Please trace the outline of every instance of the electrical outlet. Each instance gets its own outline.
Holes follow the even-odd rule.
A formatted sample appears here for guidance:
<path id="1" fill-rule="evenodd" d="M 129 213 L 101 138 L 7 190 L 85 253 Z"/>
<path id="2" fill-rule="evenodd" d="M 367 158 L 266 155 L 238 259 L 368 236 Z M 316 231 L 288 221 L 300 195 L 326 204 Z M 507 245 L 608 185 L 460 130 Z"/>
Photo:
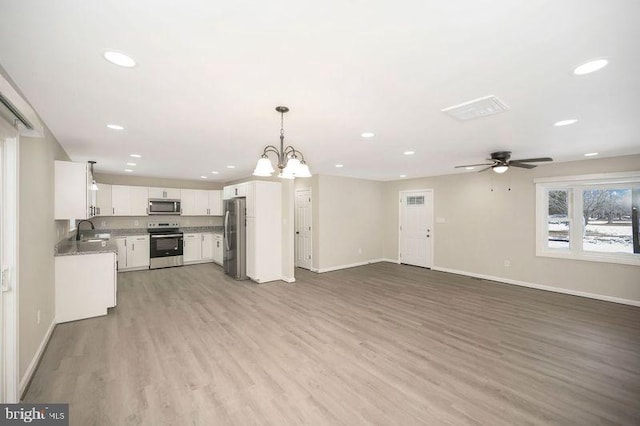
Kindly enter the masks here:
<path id="1" fill-rule="evenodd" d="M 106 221 L 102 220 L 104 221 L 101 221 L 101 225 L 102 227 L 106 227 Z"/>
<path id="2" fill-rule="evenodd" d="M 134 226 L 139 226 L 139 221 L 137 220 L 134 221 Z"/>
<path id="3" fill-rule="evenodd" d="M 510 260 L 504 260 L 504 267 L 510 267 Z"/>
<path id="4" fill-rule="evenodd" d="M 37 324 L 40 324 L 41 322 L 41 312 L 38 308 L 36 318 Z"/>

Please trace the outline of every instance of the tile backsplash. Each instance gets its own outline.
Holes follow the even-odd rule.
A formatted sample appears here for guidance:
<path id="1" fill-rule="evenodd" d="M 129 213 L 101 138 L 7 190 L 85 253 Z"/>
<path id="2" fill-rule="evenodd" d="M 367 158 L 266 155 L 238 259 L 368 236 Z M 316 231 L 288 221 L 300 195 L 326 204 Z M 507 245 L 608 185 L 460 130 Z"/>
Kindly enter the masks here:
<path id="1" fill-rule="evenodd" d="M 178 222 L 180 227 L 199 226 L 223 226 L 223 218 L 220 216 L 134 216 L 123 216 L 115 217 L 107 216 L 103 217 L 99 216 L 91 219 L 96 229 L 146 229 L 149 221 L 165 221 Z"/>

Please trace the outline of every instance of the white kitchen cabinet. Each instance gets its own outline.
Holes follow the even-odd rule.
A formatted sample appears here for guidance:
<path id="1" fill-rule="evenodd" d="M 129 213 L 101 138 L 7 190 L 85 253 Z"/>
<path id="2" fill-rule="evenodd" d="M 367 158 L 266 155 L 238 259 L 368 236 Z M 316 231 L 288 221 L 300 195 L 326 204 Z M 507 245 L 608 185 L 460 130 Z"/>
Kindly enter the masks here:
<path id="1" fill-rule="evenodd" d="M 247 196 L 248 183 L 242 183 L 240 184 L 225 186 L 223 189 L 223 198 L 228 199 L 236 197 L 243 197 Z"/>
<path id="2" fill-rule="evenodd" d="M 200 262 L 202 253 L 201 237 L 201 233 L 184 233 L 183 238 L 184 243 L 183 252 L 183 263 L 194 262 Z"/>
<path id="3" fill-rule="evenodd" d="M 183 196 L 182 203 L 183 215 L 188 216 L 222 216 L 222 191 L 218 190 L 182 190 L 187 192 L 187 198 Z"/>
<path id="4" fill-rule="evenodd" d="M 223 214 L 222 191 L 218 190 L 208 190 L 208 215 L 213 216 L 222 216 Z"/>
<path id="5" fill-rule="evenodd" d="M 150 261 L 150 238 L 148 234 L 146 235 L 138 235 L 115 238 L 118 248 L 117 257 L 118 271 L 124 271 L 148 269 Z"/>
<path id="6" fill-rule="evenodd" d="M 224 250 L 223 246 L 224 242 L 223 235 L 221 234 L 214 234 L 213 247 L 213 261 L 221 266 L 223 263 L 223 256 Z"/>
<path id="7" fill-rule="evenodd" d="M 117 237 L 115 239 L 117 246 L 117 269 L 119 270 L 126 269 L 127 263 L 127 256 L 126 237 Z"/>
<path id="8" fill-rule="evenodd" d="M 131 211 L 130 215 L 135 216 L 144 216 L 148 215 L 148 187 L 143 187 L 133 186 L 130 187 L 131 195 Z"/>
<path id="9" fill-rule="evenodd" d="M 90 188 L 90 172 L 88 164 L 63 161 L 55 161 L 54 168 L 54 217 L 56 220 L 81 219 L 87 219 L 91 217 L 93 212 L 93 192 Z"/>
<path id="10" fill-rule="evenodd" d="M 105 315 L 109 307 L 115 307 L 117 296 L 116 253 L 97 253 L 89 254 L 55 257 L 55 322 L 60 323 Z"/>
<path id="11" fill-rule="evenodd" d="M 282 245 L 281 186 L 280 182 L 253 181 L 246 184 L 245 191 L 247 202 L 246 236 L 247 240 L 247 276 L 257 282 L 266 282 L 282 279 Z"/>
<path id="12" fill-rule="evenodd" d="M 201 233 L 201 260 L 206 261 L 213 261 L 214 245 L 214 234 L 209 232 Z"/>
<path id="13" fill-rule="evenodd" d="M 111 190 L 112 192 L 112 214 L 115 216 L 146 216 L 148 207 L 148 187 L 113 185 Z"/>
<path id="14" fill-rule="evenodd" d="M 97 183 L 98 191 L 95 191 L 96 195 L 96 216 L 112 216 L 112 185 L 107 184 Z"/>
<path id="15" fill-rule="evenodd" d="M 149 235 L 139 235 L 137 236 L 128 236 L 126 241 L 127 249 L 127 269 L 135 268 L 137 269 L 141 268 L 145 269 L 149 267 L 150 261 L 150 239 Z"/>
<path id="16" fill-rule="evenodd" d="M 205 190 L 189 189 L 183 189 L 181 201 L 182 215 L 185 216 L 205 216 L 209 214 L 209 191 Z"/>
<path id="17" fill-rule="evenodd" d="M 172 188 L 148 187 L 148 198 L 157 199 L 181 199 L 181 189 Z"/>
<path id="18" fill-rule="evenodd" d="M 131 192 L 129 186 L 113 185 L 112 188 L 112 214 L 115 216 L 126 216 L 130 215 L 131 209 Z"/>

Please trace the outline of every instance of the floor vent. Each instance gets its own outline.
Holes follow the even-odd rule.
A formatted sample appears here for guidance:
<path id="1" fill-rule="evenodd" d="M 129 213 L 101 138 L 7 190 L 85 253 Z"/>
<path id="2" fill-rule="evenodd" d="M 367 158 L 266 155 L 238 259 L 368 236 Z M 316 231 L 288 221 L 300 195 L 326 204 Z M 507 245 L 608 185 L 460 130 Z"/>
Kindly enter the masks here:
<path id="1" fill-rule="evenodd" d="M 441 111 L 460 121 L 465 121 L 488 116 L 493 115 L 507 111 L 511 108 L 493 94 L 485 97 L 480 98 L 442 109 Z"/>

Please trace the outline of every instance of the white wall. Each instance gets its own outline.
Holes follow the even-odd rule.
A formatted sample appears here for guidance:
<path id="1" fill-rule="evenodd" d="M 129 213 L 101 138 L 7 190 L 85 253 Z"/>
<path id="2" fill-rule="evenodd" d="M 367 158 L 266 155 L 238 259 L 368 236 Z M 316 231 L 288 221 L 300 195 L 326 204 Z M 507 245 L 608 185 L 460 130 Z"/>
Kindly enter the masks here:
<path id="1" fill-rule="evenodd" d="M 317 233 L 313 234 L 314 244 L 317 240 L 318 251 L 314 250 L 317 255 L 317 269 L 321 271 L 347 265 L 357 264 L 379 259 L 383 257 L 383 246 L 384 214 L 385 210 L 383 192 L 383 182 L 324 175 L 319 175 L 317 193 L 312 194 L 317 207 Z"/>
<path id="2" fill-rule="evenodd" d="M 447 223 L 436 223 L 434 231 L 434 267 L 444 268 L 511 280 L 636 301 L 640 301 L 640 267 L 624 265 L 560 259 L 535 256 L 535 189 L 533 178 L 640 170 L 640 155 L 544 165 L 531 170 L 513 168 L 501 176 L 489 171 L 482 173 L 472 172 L 460 174 L 390 182 L 384 184 L 385 219 L 383 257 L 398 259 L 398 192 L 402 190 L 434 188 L 434 216 L 444 218 Z M 504 260 L 510 260 L 511 267 L 504 267 Z"/>
<path id="3" fill-rule="evenodd" d="M 19 217 L 19 377 L 23 378 L 42 344 L 48 330 L 54 320 L 54 262 L 53 251 L 59 235 L 64 235 L 69 222 L 54 221 L 54 160 L 68 160 L 68 157 L 50 132 L 45 128 L 45 139 L 20 137 Z M 40 323 L 37 322 L 37 311 L 40 311 Z"/>

